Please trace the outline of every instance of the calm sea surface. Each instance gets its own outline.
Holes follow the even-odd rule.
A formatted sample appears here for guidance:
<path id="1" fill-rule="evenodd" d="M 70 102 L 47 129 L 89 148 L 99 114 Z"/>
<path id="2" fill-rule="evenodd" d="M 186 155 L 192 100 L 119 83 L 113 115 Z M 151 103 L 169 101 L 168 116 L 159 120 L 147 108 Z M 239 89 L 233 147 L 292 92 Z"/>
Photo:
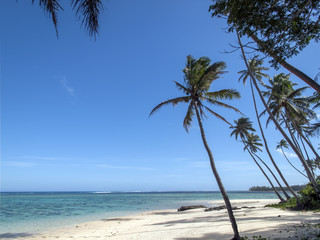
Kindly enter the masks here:
<path id="1" fill-rule="evenodd" d="M 146 211 L 177 208 L 183 205 L 189 205 L 202 204 L 208 206 L 213 206 L 209 201 L 222 199 L 220 192 L 173 192 L 167 193 L 163 192 L 159 193 L 115 193 L 93 192 L 55 192 L 25 193 L 1 193 L 0 198 L 0 234 L 7 233 L 27 233 L 41 231 L 50 228 L 76 224 L 84 222 L 122 216 Z M 275 193 L 259 192 L 229 192 L 230 199 L 276 199 Z"/>

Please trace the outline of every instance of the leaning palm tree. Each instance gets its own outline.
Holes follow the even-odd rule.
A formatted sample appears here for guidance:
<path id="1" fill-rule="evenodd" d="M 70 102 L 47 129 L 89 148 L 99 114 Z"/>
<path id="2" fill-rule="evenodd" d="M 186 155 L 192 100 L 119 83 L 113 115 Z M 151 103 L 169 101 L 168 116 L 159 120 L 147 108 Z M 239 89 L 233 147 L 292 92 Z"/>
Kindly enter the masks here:
<path id="1" fill-rule="evenodd" d="M 262 84 L 263 84 L 262 79 L 262 77 L 269 78 L 268 74 L 262 72 L 270 69 L 262 66 L 263 62 L 263 60 L 259 59 L 257 55 L 254 58 L 248 61 L 248 63 L 249 69 L 247 69 L 237 72 L 241 74 L 240 78 L 239 79 L 239 83 L 241 80 L 245 86 L 248 79 L 249 77 L 250 81 L 251 92 L 253 100 L 255 112 L 258 123 L 262 138 L 264 142 L 265 148 L 270 159 L 272 163 L 281 177 L 283 176 L 279 168 L 274 160 L 272 155 L 269 149 L 267 141 L 261 124 L 259 115 L 256 102 L 256 100 L 252 82 L 254 77 L 256 79 Z M 284 194 L 287 199 L 290 198 L 290 197 L 284 189 L 280 183 L 277 178 L 275 178 L 281 190 Z M 253 76 L 250 75 L 251 72 Z"/>
<path id="2" fill-rule="evenodd" d="M 275 193 L 281 201 L 285 201 L 282 197 L 278 192 L 270 179 L 253 155 L 253 152 L 262 151 L 259 147 L 263 146 L 262 145 L 258 136 L 256 135 L 250 134 L 250 132 L 255 132 L 255 130 L 252 126 L 252 122 L 248 118 L 242 117 L 237 120 L 234 121 L 235 125 L 229 128 L 234 130 L 231 132 L 230 136 L 235 135 L 235 139 L 237 140 L 239 135 L 241 139 L 241 140 L 245 146 L 244 150 L 247 150 L 250 155 L 263 174 L 267 179 L 273 189 Z M 278 183 L 278 181 L 276 177 L 271 170 L 265 163 L 261 158 L 259 160 L 264 164 L 276 180 Z"/>
<path id="3" fill-rule="evenodd" d="M 98 34 L 99 30 L 99 19 L 100 13 L 103 9 L 102 0 L 70 0 L 72 8 L 76 13 L 76 17 L 80 19 L 82 26 L 83 24 L 88 32 L 89 36 L 94 37 Z M 44 10 L 49 16 L 51 18 L 55 28 L 57 36 L 58 38 L 58 20 L 57 16 L 59 11 L 64 10 L 60 4 L 60 0 L 39 0 L 39 6 L 44 9 Z M 32 0 L 33 5 L 36 0 Z"/>
<path id="4" fill-rule="evenodd" d="M 214 159 L 211 151 L 208 145 L 202 123 L 203 116 L 205 116 L 204 111 L 206 110 L 218 118 L 231 125 L 227 120 L 216 112 L 203 104 L 208 103 L 217 106 L 229 108 L 237 112 L 241 112 L 239 110 L 219 100 L 238 98 L 240 97 L 239 92 L 231 89 L 226 89 L 210 92 L 209 89 L 213 81 L 219 78 L 226 66 L 224 62 L 216 62 L 211 64 L 209 58 L 203 57 L 196 59 L 191 56 L 187 56 L 186 66 L 183 71 L 184 75 L 184 84 L 181 84 L 175 81 L 176 87 L 184 93 L 184 96 L 179 97 L 165 101 L 156 106 L 151 112 L 150 115 L 162 107 L 169 104 L 175 105 L 182 102 L 189 104 L 187 112 L 183 122 L 183 125 L 187 132 L 192 122 L 194 114 L 197 118 L 203 143 L 209 157 L 211 168 L 223 197 L 233 229 L 234 235 L 233 239 L 240 239 L 236 221 L 233 214 L 232 207 L 215 165 Z"/>
<path id="5" fill-rule="evenodd" d="M 307 178 L 307 176 L 295 167 L 288 158 L 285 153 L 283 149 L 284 148 L 288 149 L 288 145 L 289 146 L 287 142 L 283 139 L 278 143 L 278 146 L 277 144 L 276 149 L 281 149 L 281 151 L 284 156 L 290 165 L 297 171 L 302 175 Z"/>

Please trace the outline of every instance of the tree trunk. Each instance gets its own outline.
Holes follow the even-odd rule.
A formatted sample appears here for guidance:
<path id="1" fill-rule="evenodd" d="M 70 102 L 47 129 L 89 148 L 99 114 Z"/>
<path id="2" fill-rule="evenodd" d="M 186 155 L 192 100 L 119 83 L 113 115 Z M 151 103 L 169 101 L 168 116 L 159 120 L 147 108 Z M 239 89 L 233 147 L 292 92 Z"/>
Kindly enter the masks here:
<path id="1" fill-rule="evenodd" d="M 297 131 L 299 134 L 308 145 L 314 154 L 315 154 L 316 158 L 320 159 L 320 157 L 316 151 L 315 150 L 313 146 L 309 140 L 309 139 L 306 138 L 302 131 L 298 128 L 297 127 Z"/>
<path id="2" fill-rule="evenodd" d="M 240 238 L 237 225 L 235 218 L 233 214 L 232 207 L 227 194 L 221 180 L 219 175 L 215 166 L 214 159 L 211 151 L 207 143 L 204 131 L 199 113 L 197 104 L 195 102 L 195 109 L 199 126 L 201 133 L 201 135 L 203 142 L 205 148 L 209 157 L 210 161 L 211 168 L 216 180 L 225 203 L 230 221 L 233 229 L 234 235 L 233 239 L 235 240 L 239 240 Z"/>
<path id="3" fill-rule="evenodd" d="M 250 37 L 256 42 L 258 46 L 271 56 L 273 58 L 281 65 L 289 71 L 305 82 L 307 84 L 317 91 L 319 94 L 320 92 L 320 85 L 314 80 L 304 73 L 298 69 L 291 65 L 287 62 L 275 54 L 271 51 L 267 49 L 266 50 L 261 42 L 261 41 L 257 36 L 253 34 L 249 34 Z"/>
<path id="4" fill-rule="evenodd" d="M 269 150 L 269 148 L 266 140 L 265 137 L 261 124 L 257 108 L 256 103 L 253 86 L 252 85 L 252 81 L 250 78 L 250 83 L 251 89 L 254 105 L 256 116 L 260 130 L 265 146 L 267 152 L 271 161 L 276 168 L 278 171 L 278 167 L 275 166 L 276 165 L 274 160 Z M 272 174 L 282 191 L 287 199 L 291 198 L 290 197 L 283 188 L 278 180 L 270 169 L 269 170 Z"/>
<path id="5" fill-rule="evenodd" d="M 284 152 L 283 148 L 281 146 L 281 150 L 284 156 L 288 162 L 294 169 L 307 178 L 308 178 L 308 177 L 294 166 L 291 162 L 290 160 L 289 162 L 289 160 Z"/>
<path id="6" fill-rule="evenodd" d="M 288 189 L 295 198 L 298 199 L 298 197 L 288 184 L 286 180 L 284 178 L 284 183 L 285 183 Z M 266 166 L 273 175 L 274 176 L 273 172 L 271 170 L 262 160 L 262 159 L 255 154 L 253 153 L 256 157 L 258 157 L 261 162 Z M 283 177 L 281 172 L 279 173 L 281 173 L 280 178 L 281 176 Z"/>
<path id="7" fill-rule="evenodd" d="M 277 195 L 281 202 L 284 202 L 285 201 L 281 196 L 274 186 L 272 182 L 267 175 L 260 165 L 256 160 L 250 151 L 247 148 L 247 150 L 254 161 L 264 175 L 267 179 L 275 193 Z"/>
<path id="8" fill-rule="evenodd" d="M 246 66 L 253 81 L 254 85 L 258 92 L 261 100 L 272 120 L 285 139 L 289 144 L 300 160 L 304 168 L 311 183 L 316 191 L 319 196 L 320 194 L 320 190 L 318 187 L 318 185 L 309 168 L 303 157 L 295 147 L 291 140 L 290 139 L 284 131 L 271 112 L 264 99 L 253 74 L 252 73 L 247 61 L 238 31 L 236 31 L 238 40 L 239 42 L 243 58 L 245 62 Z"/>

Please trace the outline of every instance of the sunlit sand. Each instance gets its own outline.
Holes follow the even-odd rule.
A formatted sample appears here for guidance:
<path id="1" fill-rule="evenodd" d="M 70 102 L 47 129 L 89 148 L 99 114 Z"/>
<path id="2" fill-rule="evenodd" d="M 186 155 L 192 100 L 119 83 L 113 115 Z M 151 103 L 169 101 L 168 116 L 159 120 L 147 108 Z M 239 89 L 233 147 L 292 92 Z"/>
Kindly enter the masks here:
<path id="1" fill-rule="evenodd" d="M 121 240 L 125 239 L 140 240 L 158 240 L 163 239 L 168 240 L 205 239 L 219 239 L 224 240 L 232 238 L 232 229 L 225 209 L 206 212 L 202 209 L 196 209 L 180 212 L 175 209 L 167 210 L 145 212 L 140 214 L 117 218 L 105 219 L 98 221 L 69 226 L 35 234 L 26 234 L 18 239 L 104 239 Z M 234 211 L 240 232 L 242 236 L 260 236 L 282 239 L 296 239 L 292 236 L 308 236 L 307 225 L 303 228 L 301 223 L 319 223 L 320 213 L 308 212 L 298 212 L 265 207 L 266 204 L 275 203 L 277 200 L 253 200 L 232 200 L 232 206 L 241 208 Z M 212 201 L 218 205 L 223 205 L 223 201 Z M 311 231 L 318 231 L 320 234 L 320 227 Z M 10 239 L 15 238 L 12 235 Z"/>

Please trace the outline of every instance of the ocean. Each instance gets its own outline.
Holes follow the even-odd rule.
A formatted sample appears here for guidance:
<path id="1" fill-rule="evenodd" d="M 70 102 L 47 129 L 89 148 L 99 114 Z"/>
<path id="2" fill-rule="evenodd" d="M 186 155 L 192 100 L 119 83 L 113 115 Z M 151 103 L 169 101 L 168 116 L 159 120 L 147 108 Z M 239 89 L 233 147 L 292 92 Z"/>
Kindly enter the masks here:
<path id="1" fill-rule="evenodd" d="M 196 205 L 201 204 L 210 207 L 214 205 L 209 201 L 218 200 L 222 200 L 220 192 L 157 192 L 125 193 L 90 192 L 11 192 L 9 193 L 1 193 L 0 198 L 0 235 L 6 233 L 20 234 L 21 233 L 34 233 L 53 228 L 110 218 L 115 217 L 119 217 L 131 214 L 147 211 L 178 208 L 184 205 Z M 277 199 L 276 195 L 271 192 L 228 192 L 230 199 Z"/>

